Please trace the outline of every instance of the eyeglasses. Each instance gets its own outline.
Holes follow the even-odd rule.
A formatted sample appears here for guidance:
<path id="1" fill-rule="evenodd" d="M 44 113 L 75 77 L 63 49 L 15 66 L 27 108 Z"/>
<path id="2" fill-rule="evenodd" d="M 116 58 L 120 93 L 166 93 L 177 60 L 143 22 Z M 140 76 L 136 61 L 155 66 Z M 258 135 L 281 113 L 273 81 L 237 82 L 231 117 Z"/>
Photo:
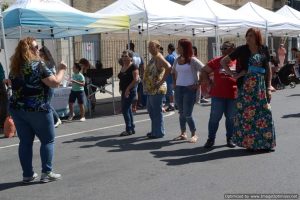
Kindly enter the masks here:
<path id="1" fill-rule="evenodd" d="M 220 50 L 226 50 L 230 48 L 227 47 L 221 47 Z"/>

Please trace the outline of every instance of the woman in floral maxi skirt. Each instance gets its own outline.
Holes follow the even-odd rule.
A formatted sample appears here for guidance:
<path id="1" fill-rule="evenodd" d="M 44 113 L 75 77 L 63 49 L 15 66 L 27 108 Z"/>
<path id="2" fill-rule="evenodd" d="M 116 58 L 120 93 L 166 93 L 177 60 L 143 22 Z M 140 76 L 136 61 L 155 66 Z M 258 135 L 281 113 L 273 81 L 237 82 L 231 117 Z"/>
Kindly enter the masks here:
<path id="1" fill-rule="evenodd" d="M 239 47 L 231 54 L 223 58 L 222 65 L 227 73 L 237 79 L 238 85 L 238 97 L 236 103 L 236 113 L 234 121 L 234 128 L 233 141 L 239 146 L 251 150 L 265 150 L 272 151 L 276 144 L 276 139 L 270 103 L 271 97 L 271 70 L 269 66 L 269 52 L 267 47 L 262 45 L 262 39 L 260 31 L 254 28 L 249 28 L 246 34 L 246 38 L 247 44 Z M 237 59 L 237 72 L 230 71 L 230 70 L 227 66 L 228 61 Z"/>

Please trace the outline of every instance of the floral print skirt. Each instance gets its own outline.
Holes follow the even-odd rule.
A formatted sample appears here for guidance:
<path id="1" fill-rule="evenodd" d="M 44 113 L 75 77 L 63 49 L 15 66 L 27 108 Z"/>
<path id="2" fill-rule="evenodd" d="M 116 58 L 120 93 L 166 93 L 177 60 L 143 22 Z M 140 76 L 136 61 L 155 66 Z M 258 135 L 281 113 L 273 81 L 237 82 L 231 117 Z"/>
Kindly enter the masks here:
<path id="1" fill-rule="evenodd" d="M 253 73 L 247 73 L 244 78 L 244 82 L 242 88 L 238 92 L 238 97 L 236 103 L 236 109 L 237 107 L 236 115 L 234 121 L 234 127 L 233 140 L 238 146 L 253 150 L 267 149 L 271 149 L 276 146 L 276 142 L 274 124 L 272 118 L 272 114 L 270 105 L 267 101 L 266 94 L 265 79 L 263 74 Z"/>

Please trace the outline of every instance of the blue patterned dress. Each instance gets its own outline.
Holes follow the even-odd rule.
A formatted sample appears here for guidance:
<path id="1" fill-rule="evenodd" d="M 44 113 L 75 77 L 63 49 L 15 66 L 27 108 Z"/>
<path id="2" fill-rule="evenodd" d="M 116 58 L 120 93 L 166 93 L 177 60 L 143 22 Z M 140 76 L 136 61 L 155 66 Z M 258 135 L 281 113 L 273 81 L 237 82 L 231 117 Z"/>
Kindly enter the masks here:
<path id="1" fill-rule="evenodd" d="M 273 124 L 271 108 L 267 100 L 266 94 L 265 77 L 265 70 L 262 64 L 265 58 L 263 54 L 255 54 L 250 57 L 249 62 L 249 66 L 248 73 L 245 75 L 242 88 L 238 92 L 238 96 L 236 105 L 237 107 L 237 112 L 236 116 L 234 120 L 234 129 L 233 140 L 238 146 L 253 150 L 270 149 L 274 148 L 276 145 L 274 124 Z"/>

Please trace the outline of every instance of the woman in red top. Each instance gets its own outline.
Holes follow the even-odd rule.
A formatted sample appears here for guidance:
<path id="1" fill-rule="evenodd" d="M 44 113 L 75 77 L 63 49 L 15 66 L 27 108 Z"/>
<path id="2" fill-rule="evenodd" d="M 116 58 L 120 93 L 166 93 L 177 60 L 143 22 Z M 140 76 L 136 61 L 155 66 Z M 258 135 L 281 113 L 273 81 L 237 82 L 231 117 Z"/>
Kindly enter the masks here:
<path id="1" fill-rule="evenodd" d="M 210 95 L 211 93 L 211 109 L 209 122 L 208 129 L 208 139 L 204 147 L 209 148 L 214 145 L 217 129 L 218 131 L 219 122 L 224 114 L 226 119 L 225 124 L 226 128 L 227 146 L 232 148 L 236 145 L 232 142 L 233 128 L 233 121 L 235 105 L 235 99 L 237 95 L 237 89 L 236 80 L 225 73 L 225 71 L 221 65 L 220 62 L 222 58 L 230 53 L 234 50 L 235 46 L 232 42 L 226 41 L 221 47 L 222 56 L 215 58 L 208 62 L 206 66 L 201 70 L 201 76 L 202 84 L 206 85 L 211 88 Z M 229 63 L 230 68 L 235 71 L 235 61 Z M 214 78 L 212 82 L 209 78 L 209 74 L 214 73 Z"/>

